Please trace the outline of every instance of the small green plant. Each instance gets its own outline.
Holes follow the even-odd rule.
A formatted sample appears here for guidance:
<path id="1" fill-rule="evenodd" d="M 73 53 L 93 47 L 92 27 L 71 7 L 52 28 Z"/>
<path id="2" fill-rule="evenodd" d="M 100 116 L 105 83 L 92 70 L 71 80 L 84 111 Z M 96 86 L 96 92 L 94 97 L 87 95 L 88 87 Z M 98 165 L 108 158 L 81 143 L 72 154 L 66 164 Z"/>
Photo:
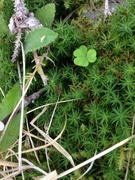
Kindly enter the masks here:
<path id="1" fill-rule="evenodd" d="M 41 8 L 38 9 L 35 14 L 35 17 L 39 19 L 40 23 L 42 23 L 43 26 L 50 28 L 51 27 L 54 20 L 55 14 L 55 10 L 56 12 L 55 8 L 55 4 L 54 3 L 50 3 L 46 5 Z"/>
<path id="2" fill-rule="evenodd" d="M 41 27 L 41 28 L 34 29 L 34 30 L 29 32 L 26 36 L 25 41 L 25 53 L 31 52 L 44 47 L 46 46 L 55 40 L 58 34 L 51 30 L 50 29 Z"/>
<path id="3" fill-rule="evenodd" d="M 74 62 L 74 64 L 79 66 L 86 67 L 90 64 L 88 63 L 92 63 L 96 61 L 96 51 L 93 49 L 91 49 L 87 50 L 87 47 L 85 45 L 81 45 L 78 49 L 76 49 L 73 53 L 75 57 Z"/>
<path id="4" fill-rule="evenodd" d="M 67 122 L 66 126 L 62 135 L 57 141 L 63 148 L 69 152 L 77 165 L 97 153 L 101 152 L 127 137 L 131 136 L 132 122 L 132 118 L 135 112 L 135 70 L 134 51 L 135 37 L 134 39 L 135 29 L 134 16 L 135 0 L 129 0 L 131 5 L 120 9 L 104 23 L 94 23 L 89 22 L 89 18 L 85 19 L 78 13 L 79 18 L 74 18 L 74 15 L 67 20 L 62 21 L 66 13 L 60 15 L 62 9 L 61 4 L 67 8 L 66 12 L 72 9 L 76 5 L 80 5 L 82 1 L 59 0 L 57 7 L 57 22 L 52 26 L 53 17 L 55 12 L 54 5 L 44 6 L 49 0 L 43 1 L 32 0 L 30 1 L 25 1 L 27 6 L 31 12 L 36 12 L 35 15 L 45 27 L 33 30 L 26 35 L 25 41 L 26 67 L 30 69 L 32 65 L 31 61 L 33 58 L 32 53 L 28 53 L 38 49 L 39 58 L 42 60 L 42 55 L 47 48 L 45 46 L 49 45 L 48 54 L 54 60 L 56 67 L 51 64 L 42 67 L 48 75 L 48 81 L 45 90 L 45 94 L 26 109 L 38 107 L 45 104 L 51 104 L 38 120 L 35 124 L 45 133 L 51 118 L 53 120 L 48 134 L 53 139 L 58 136 L 63 128 L 65 121 Z M 85 179 L 126 179 L 125 176 L 126 169 L 129 169 L 128 179 L 134 179 L 134 142 L 132 145 L 122 146 L 122 152 L 115 151 L 95 161 L 92 170 L 87 173 Z M 1 41 L 0 72 L 0 85 L 5 94 L 18 79 L 15 74 L 16 72 L 12 63 L 7 63 L 11 56 L 9 49 L 3 46 L 5 42 Z M 71 168 L 70 162 L 64 157 L 56 149 L 51 146 L 47 150 L 48 163 L 45 159 L 44 149 L 40 149 L 37 154 L 40 162 L 37 166 L 48 172 L 48 165 L 49 163 L 51 171 L 54 169 L 59 173 Z M 23 153 L 23 157 L 37 165 L 36 157 L 33 152 Z M 3 3 L 6 4 L 4 14 L 5 19 L 11 16 L 9 8 L 12 10 L 10 0 L 7 0 Z M 44 84 L 36 77 L 37 81 L 33 81 L 31 88 L 28 93 L 32 93 L 34 89 L 40 88 Z M 33 139 L 37 134 L 38 138 L 32 141 L 36 148 L 45 144 L 45 142 L 39 140 L 39 135 L 34 128 L 34 134 Z M 39 117 L 42 110 L 35 108 L 38 110 L 30 112 L 33 114 L 28 115 L 28 125 L 33 117 Z M 63 177 L 62 180 L 71 179 L 77 179 L 74 173 L 67 177 Z M 129 168 L 127 166 L 129 151 L 133 154 L 130 159 Z M 24 173 L 25 180 L 31 177 L 27 170 Z M 54 31 L 47 29 L 47 33 L 39 32 L 51 27 Z M 29 144 L 33 148 L 29 142 L 28 147 L 22 144 L 24 150 L 29 149 Z M 32 177 L 37 178 L 37 174 L 31 171 Z M 87 169 L 85 167 L 80 169 L 81 174 Z M 12 134 L 11 124 L 8 125 Z M 29 134 L 33 135 L 32 127 Z M 50 17 L 46 15 L 48 9 Z M 98 52 L 98 61 L 95 60 Z M 22 179 L 22 177 L 17 176 L 17 179 Z M 97 0 L 94 0 L 95 4 L 97 4 Z M 48 36 L 50 40 L 46 42 Z M 0 37 L 3 40 L 4 35 Z M 54 32 L 55 36 L 51 37 Z M 74 63 L 73 58 L 72 53 L 74 56 Z M 51 47 L 49 44 L 52 42 Z M 10 44 L 10 41 L 6 43 Z"/>
<path id="5" fill-rule="evenodd" d="M 44 47 L 48 45 L 56 39 L 58 35 L 57 33 L 50 29 L 49 28 L 51 27 L 54 20 L 55 14 L 55 5 L 54 3 L 50 3 L 40 8 L 36 11 L 35 15 L 43 26 L 44 27 L 34 29 L 34 30 L 26 34 L 25 41 L 25 54 L 28 54 L 26 53 L 31 52 L 39 49 Z"/>
<path id="6" fill-rule="evenodd" d="M 0 121 L 2 124 L 2 120 L 5 125 L 6 123 L 6 119 L 9 119 L 20 98 L 21 97 L 21 93 L 20 89 L 19 84 L 15 84 L 13 88 L 11 89 L 3 100 L 1 104 L 0 105 L 0 115 L 1 113 Z M 4 151 L 6 150 L 17 140 L 19 132 L 20 116 L 20 112 L 17 116 L 13 117 L 11 121 L 9 123 L 8 127 L 2 132 L 0 132 L 0 151 Z"/>

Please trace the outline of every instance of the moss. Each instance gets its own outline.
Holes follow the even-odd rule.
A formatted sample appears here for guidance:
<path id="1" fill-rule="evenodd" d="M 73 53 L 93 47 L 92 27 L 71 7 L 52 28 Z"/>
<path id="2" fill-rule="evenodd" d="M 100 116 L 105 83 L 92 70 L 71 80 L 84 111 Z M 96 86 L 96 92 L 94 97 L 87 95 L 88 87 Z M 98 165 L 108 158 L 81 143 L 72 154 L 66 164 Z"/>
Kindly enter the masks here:
<path id="1" fill-rule="evenodd" d="M 116 13 L 105 22 L 101 21 L 95 23 L 88 19 L 84 19 L 87 24 L 81 22 L 85 21 L 82 17 L 74 18 L 65 24 L 62 20 L 55 22 L 53 28 L 59 35 L 58 39 L 50 46 L 50 56 L 54 61 L 57 67 L 55 67 L 49 62 L 45 68 L 47 72 L 49 79 L 48 85 L 46 87 L 46 93 L 44 99 L 39 99 L 34 106 L 49 102 L 52 103 L 57 101 L 59 96 L 61 101 L 75 99 L 70 102 L 66 102 L 58 105 L 50 131 L 50 136 L 55 138 L 62 131 L 65 121 L 67 120 L 66 128 L 61 138 L 58 142 L 72 155 L 75 160 L 75 163 L 78 164 L 94 155 L 95 151 L 100 152 L 120 141 L 130 136 L 132 127 L 132 119 L 135 112 L 135 104 L 134 100 L 135 96 L 135 63 L 134 58 L 135 54 L 134 50 L 135 38 L 135 19 L 134 17 L 135 1 L 133 0 L 128 3 L 126 7 L 119 7 Z M 86 179 L 90 178 L 97 179 L 124 179 L 128 158 L 128 154 L 130 150 L 134 152 L 134 146 L 122 147 L 95 162 L 91 171 L 86 175 Z M 73 51 L 83 44 L 90 48 L 94 48 L 97 52 L 97 61 L 92 65 L 90 65 L 86 68 L 76 67 L 73 62 Z M 51 161 L 50 162 L 53 169 L 57 168 L 57 172 L 61 172 L 71 167 L 70 162 L 55 150 L 56 149 L 51 148 L 48 150 Z M 6 60 L 1 61 L 3 68 L 0 73 L 6 72 L 6 76 L 0 80 L 0 83 L 3 83 L 2 88 L 9 81 L 8 86 L 16 79 L 15 70 L 10 64 L 10 76 L 8 75 L 9 71 L 8 68 L 9 53 L 5 57 L 5 49 L 0 59 L 6 58 Z M 52 105 L 41 119 L 40 117 L 38 124 L 41 129 L 44 127 L 44 123 L 48 124 L 54 107 Z M 34 11 L 40 6 L 44 5 L 43 1 L 32 0 L 34 1 L 26 2 L 30 8 Z M 132 157 L 129 168 L 130 170 L 128 177 L 130 179 L 134 179 L 134 157 Z M 35 82 L 32 89 L 36 89 L 37 84 L 40 89 L 39 83 Z M 44 160 L 44 153 L 40 152 L 40 158 Z M 84 167 L 79 171 L 82 173 L 87 169 Z M 56 19 L 61 19 L 59 14 Z M 72 178 L 75 178 L 72 173 Z"/>

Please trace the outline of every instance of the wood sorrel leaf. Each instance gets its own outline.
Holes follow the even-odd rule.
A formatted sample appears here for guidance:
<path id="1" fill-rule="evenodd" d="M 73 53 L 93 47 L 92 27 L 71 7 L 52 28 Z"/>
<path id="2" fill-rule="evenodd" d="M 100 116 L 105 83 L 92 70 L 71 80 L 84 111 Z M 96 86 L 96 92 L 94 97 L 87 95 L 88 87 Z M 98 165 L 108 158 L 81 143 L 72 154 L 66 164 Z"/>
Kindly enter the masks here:
<path id="1" fill-rule="evenodd" d="M 89 63 L 86 57 L 84 56 L 80 57 L 78 57 L 74 59 L 74 64 L 79 65 L 77 66 L 87 67 Z"/>
<path id="2" fill-rule="evenodd" d="M 87 51 L 87 50 L 86 46 L 83 45 L 81 46 L 77 49 L 75 50 L 73 54 L 74 54 L 75 57 L 86 57 Z"/>
<path id="3" fill-rule="evenodd" d="M 89 63 L 91 63 L 95 62 L 96 58 L 96 51 L 93 49 L 91 49 L 87 51 L 87 47 L 83 45 L 81 46 L 73 52 L 74 57 L 75 56 L 74 60 L 74 64 L 78 65 L 79 66 L 85 67 L 89 65 Z"/>
<path id="4" fill-rule="evenodd" d="M 76 58 L 75 57 L 74 62 L 76 65 L 85 67 L 88 66 L 88 61 L 86 57 L 87 51 L 87 50 L 86 46 L 83 45 L 81 46 L 77 49 L 73 52 L 75 53 L 73 53 Z"/>
<path id="5" fill-rule="evenodd" d="M 87 58 L 90 63 L 92 63 L 96 61 L 96 51 L 94 49 L 90 49 L 87 53 Z"/>

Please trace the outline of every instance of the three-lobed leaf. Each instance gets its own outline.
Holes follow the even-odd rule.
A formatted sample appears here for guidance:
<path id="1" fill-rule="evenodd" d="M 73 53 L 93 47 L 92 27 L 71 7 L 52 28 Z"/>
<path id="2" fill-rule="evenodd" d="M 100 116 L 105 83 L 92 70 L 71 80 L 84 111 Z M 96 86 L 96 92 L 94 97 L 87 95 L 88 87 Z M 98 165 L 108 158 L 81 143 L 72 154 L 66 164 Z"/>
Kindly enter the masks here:
<path id="1" fill-rule="evenodd" d="M 93 49 L 87 50 L 87 47 L 83 45 L 81 46 L 73 52 L 74 57 L 75 55 L 74 62 L 75 64 L 79 66 L 86 67 L 90 64 L 88 63 L 92 63 L 96 61 L 96 51 Z"/>

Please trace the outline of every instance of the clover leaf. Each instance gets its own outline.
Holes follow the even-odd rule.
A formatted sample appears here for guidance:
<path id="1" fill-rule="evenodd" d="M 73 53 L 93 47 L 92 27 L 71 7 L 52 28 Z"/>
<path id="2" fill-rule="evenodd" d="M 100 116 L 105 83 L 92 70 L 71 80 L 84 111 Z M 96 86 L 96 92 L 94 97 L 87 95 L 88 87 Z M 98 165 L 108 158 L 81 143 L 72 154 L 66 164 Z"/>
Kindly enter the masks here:
<path id="1" fill-rule="evenodd" d="M 79 66 L 84 66 L 84 67 L 88 66 L 89 62 L 88 64 L 88 61 L 86 57 L 87 53 L 87 49 L 86 46 L 83 45 L 81 46 L 77 49 L 73 52 L 75 53 L 73 53 L 76 58 L 74 59 L 74 63 Z"/>
<path id="2" fill-rule="evenodd" d="M 87 50 L 87 47 L 83 45 L 80 46 L 80 47 L 73 52 L 74 57 L 75 56 L 74 60 L 74 64 L 78 65 L 79 66 L 86 67 L 90 64 L 88 63 L 92 63 L 96 61 L 96 51 L 93 49 Z"/>
<path id="3" fill-rule="evenodd" d="M 96 61 L 96 51 L 94 49 L 90 49 L 87 53 L 87 58 L 90 63 L 92 63 Z"/>

